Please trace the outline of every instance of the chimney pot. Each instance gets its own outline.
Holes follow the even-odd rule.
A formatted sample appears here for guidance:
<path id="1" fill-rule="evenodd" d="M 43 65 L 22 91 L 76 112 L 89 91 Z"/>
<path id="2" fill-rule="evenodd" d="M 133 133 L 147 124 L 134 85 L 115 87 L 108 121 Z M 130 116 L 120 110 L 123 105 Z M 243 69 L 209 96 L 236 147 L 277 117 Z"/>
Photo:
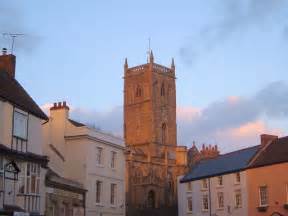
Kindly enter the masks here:
<path id="1" fill-rule="evenodd" d="M 2 48 L 2 55 L 7 55 L 7 48 Z"/>

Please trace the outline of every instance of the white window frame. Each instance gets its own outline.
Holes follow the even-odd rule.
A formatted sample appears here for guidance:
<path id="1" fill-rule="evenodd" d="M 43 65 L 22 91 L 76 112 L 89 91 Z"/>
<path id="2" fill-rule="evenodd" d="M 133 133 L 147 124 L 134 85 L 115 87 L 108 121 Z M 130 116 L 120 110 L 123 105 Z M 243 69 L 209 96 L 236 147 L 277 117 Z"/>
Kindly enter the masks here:
<path id="1" fill-rule="evenodd" d="M 111 161 L 110 166 L 112 169 L 116 169 L 117 165 L 117 152 L 115 151 L 111 151 Z"/>
<path id="2" fill-rule="evenodd" d="M 239 190 L 235 190 L 234 194 L 235 208 L 241 208 L 242 206 L 242 194 L 241 189 L 237 189 Z M 238 196 L 239 194 L 240 200 L 239 205 L 237 202 L 237 194 Z"/>
<path id="3" fill-rule="evenodd" d="M 202 197 L 202 211 L 208 211 L 210 206 L 209 205 L 209 199 L 208 194 L 203 194 Z M 205 205 L 204 200 L 207 199 L 207 208 L 205 208 Z"/>
<path id="4" fill-rule="evenodd" d="M 97 146 L 96 149 L 96 164 L 100 166 L 103 166 L 103 154 L 104 150 L 103 147 Z"/>
<path id="5" fill-rule="evenodd" d="M 206 179 L 202 179 L 201 182 L 201 186 L 202 190 L 207 190 L 208 188 L 208 180 Z"/>
<path id="6" fill-rule="evenodd" d="M 192 196 L 188 196 L 187 199 L 187 211 L 188 213 L 192 213 L 193 211 L 193 201 Z M 191 208 L 189 207 L 191 206 Z M 191 205 L 190 204 L 191 202 Z"/>
<path id="7" fill-rule="evenodd" d="M 191 181 L 187 183 L 187 192 L 192 192 L 192 187 L 193 189 L 192 182 Z"/>
<path id="8" fill-rule="evenodd" d="M 217 187 L 223 187 L 223 176 L 217 176 Z"/>
<path id="9" fill-rule="evenodd" d="M 268 187 L 265 185 L 261 186 L 259 186 L 259 205 L 260 207 L 264 207 L 268 206 L 269 201 L 268 198 Z M 264 189 L 265 187 L 265 193 L 266 194 L 262 193 L 261 189 Z M 265 195 L 265 197 L 262 196 Z"/>
<path id="10" fill-rule="evenodd" d="M 221 192 L 217 192 L 217 205 L 218 209 L 224 209 L 224 192 L 220 191 Z M 219 199 L 222 197 L 222 200 Z"/>
<path id="11" fill-rule="evenodd" d="M 110 186 L 110 205 L 112 206 L 116 206 L 117 204 L 117 184 L 115 183 L 111 183 Z"/>
<path id="12" fill-rule="evenodd" d="M 4 191 L 4 160 L 3 156 L 0 156 L 0 192 L 3 191 Z"/>
<path id="13" fill-rule="evenodd" d="M 241 176 L 240 172 L 236 172 L 238 173 L 235 173 L 235 184 L 240 184 L 241 182 Z M 239 180 L 238 178 L 239 175 Z"/>
<path id="14" fill-rule="evenodd" d="M 29 121 L 28 114 L 26 113 L 24 113 L 17 109 L 14 109 L 13 120 L 13 136 L 24 140 L 28 140 L 28 119 Z M 15 127 L 20 127 L 20 124 L 18 125 L 17 126 L 18 122 L 17 117 L 20 118 L 24 121 L 23 125 L 21 125 L 21 127 L 25 127 L 20 129 L 23 130 L 21 131 Z"/>
<path id="15" fill-rule="evenodd" d="M 99 180 L 96 180 L 95 187 L 95 203 L 97 204 L 101 204 L 102 202 L 102 197 L 103 185 L 103 181 Z M 98 187 L 98 182 L 100 185 L 99 189 Z M 99 201 L 98 198 L 98 194 L 99 196 Z"/>

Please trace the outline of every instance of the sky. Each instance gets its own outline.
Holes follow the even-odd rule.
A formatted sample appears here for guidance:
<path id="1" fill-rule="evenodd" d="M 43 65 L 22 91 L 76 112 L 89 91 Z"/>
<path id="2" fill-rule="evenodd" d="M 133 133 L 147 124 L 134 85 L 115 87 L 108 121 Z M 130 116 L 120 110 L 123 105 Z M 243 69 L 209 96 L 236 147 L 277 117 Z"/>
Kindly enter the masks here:
<path id="1" fill-rule="evenodd" d="M 223 153 L 245 147 L 259 144 L 259 134 L 264 133 L 271 133 L 283 136 L 287 135 L 288 105 L 288 76 L 286 72 L 288 67 L 287 51 L 288 47 L 288 1 L 284 0 L 205 0 L 194 0 L 180 1 L 160 0 L 156 1 L 110 0 L 103 1 L 97 0 L 57 0 L 44 1 L 32 0 L 0 0 L 0 33 L 22 33 L 26 35 L 16 38 L 14 53 L 17 57 L 17 66 L 16 77 L 38 104 L 47 110 L 50 104 L 57 101 L 67 101 L 71 108 L 71 117 L 75 119 L 121 136 L 122 132 L 123 80 L 123 63 L 127 56 L 129 67 L 145 63 L 149 46 L 148 39 L 151 38 L 151 46 L 157 63 L 169 66 L 174 56 L 176 67 L 178 144 L 190 146 L 193 140 L 200 147 L 202 143 L 218 145 Z M 0 46 L 10 48 L 12 43 L 9 37 L 0 35 Z"/>

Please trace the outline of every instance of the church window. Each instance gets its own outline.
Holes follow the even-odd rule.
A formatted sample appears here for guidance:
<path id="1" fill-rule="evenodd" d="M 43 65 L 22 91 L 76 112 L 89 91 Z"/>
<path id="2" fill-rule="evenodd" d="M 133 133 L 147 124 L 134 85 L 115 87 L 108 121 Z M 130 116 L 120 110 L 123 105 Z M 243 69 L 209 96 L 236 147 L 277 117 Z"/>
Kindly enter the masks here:
<path id="1" fill-rule="evenodd" d="M 161 142 L 162 140 L 162 144 L 166 144 L 166 125 L 164 122 L 162 125 L 162 135 L 161 140 L 162 138 Z"/>
<path id="2" fill-rule="evenodd" d="M 161 88 L 161 96 L 165 96 L 165 88 L 164 83 L 162 83 Z"/>
<path id="3" fill-rule="evenodd" d="M 142 88 L 138 85 L 136 89 L 136 97 L 141 97 L 142 95 Z"/>

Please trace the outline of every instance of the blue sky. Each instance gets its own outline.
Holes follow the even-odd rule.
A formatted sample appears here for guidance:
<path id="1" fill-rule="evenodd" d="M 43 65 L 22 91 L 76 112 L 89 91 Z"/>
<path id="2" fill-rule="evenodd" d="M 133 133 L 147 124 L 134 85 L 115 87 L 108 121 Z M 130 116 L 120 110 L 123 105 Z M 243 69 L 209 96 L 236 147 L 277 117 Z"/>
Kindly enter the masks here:
<path id="1" fill-rule="evenodd" d="M 213 111 L 214 104 L 234 102 L 251 101 L 268 86 L 281 86 L 281 93 L 286 91 L 288 60 L 287 62 L 288 22 L 288 6 L 286 0 L 243 0 L 233 1 L 229 0 L 151 1 L 122 1 L 110 0 L 104 1 L 90 0 L 80 1 L 64 0 L 58 1 L 18 0 L 0 1 L 0 32 L 14 32 L 27 34 L 16 40 L 17 70 L 17 78 L 40 105 L 65 100 L 79 111 L 73 114 L 80 119 L 89 112 L 89 119 L 99 120 L 99 113 L 103 116 L 108 116 L 122 104 L 123 77 L 123 63 L 126 56 L 130 66 L 145 63 L 149 36 L 156 61 L 161 64 L 170 65 L 172 56 L 175 58 L 177 79 L 177 104 L 181 113 L 178 122 L 183 114 L 193 116 L 193 123 L 195 113 L 205 119 L 205 110 Z M 281 130 L 285 135 L 286 125 L 284 119 L 259 109 L 254 118 L 236 123 L 231 122 L 223 131 L 234 129 L 260 121 L 268 131 Z M 194 130 L 202 132 L 192 135 L 200 142 L 213 142 L 217 143 L 242 142 L 247 145 L 247 139 L 215 137 L 216 125 L 212 134 L 206 127 Z M 179 132 L 181 143 L 190 143 L 193 138 L 182 132 L 195 127 L 190 121 L 188 125 L 179 123 L 185 128 Z M 0 46 L 9 46 L 9 38 L 0 38 Z M 226 119 L 227 110 L 223 109 L 218 116 Z M 255 134 L 253 139 L 249 139 L 249 145 L 255 143 Z M 223 123 L 222 119 L 213 119 L 213 125 L 219 121 Z M 236 108 L 228 107 L 229 112 L 233 112 Z M 108 130 L 111 125 L 107 124 L 103 129 Z M 100 122 L 108 120 L 103 117 Z M 276 104 L 282 103 L 276 100 Z"/>

